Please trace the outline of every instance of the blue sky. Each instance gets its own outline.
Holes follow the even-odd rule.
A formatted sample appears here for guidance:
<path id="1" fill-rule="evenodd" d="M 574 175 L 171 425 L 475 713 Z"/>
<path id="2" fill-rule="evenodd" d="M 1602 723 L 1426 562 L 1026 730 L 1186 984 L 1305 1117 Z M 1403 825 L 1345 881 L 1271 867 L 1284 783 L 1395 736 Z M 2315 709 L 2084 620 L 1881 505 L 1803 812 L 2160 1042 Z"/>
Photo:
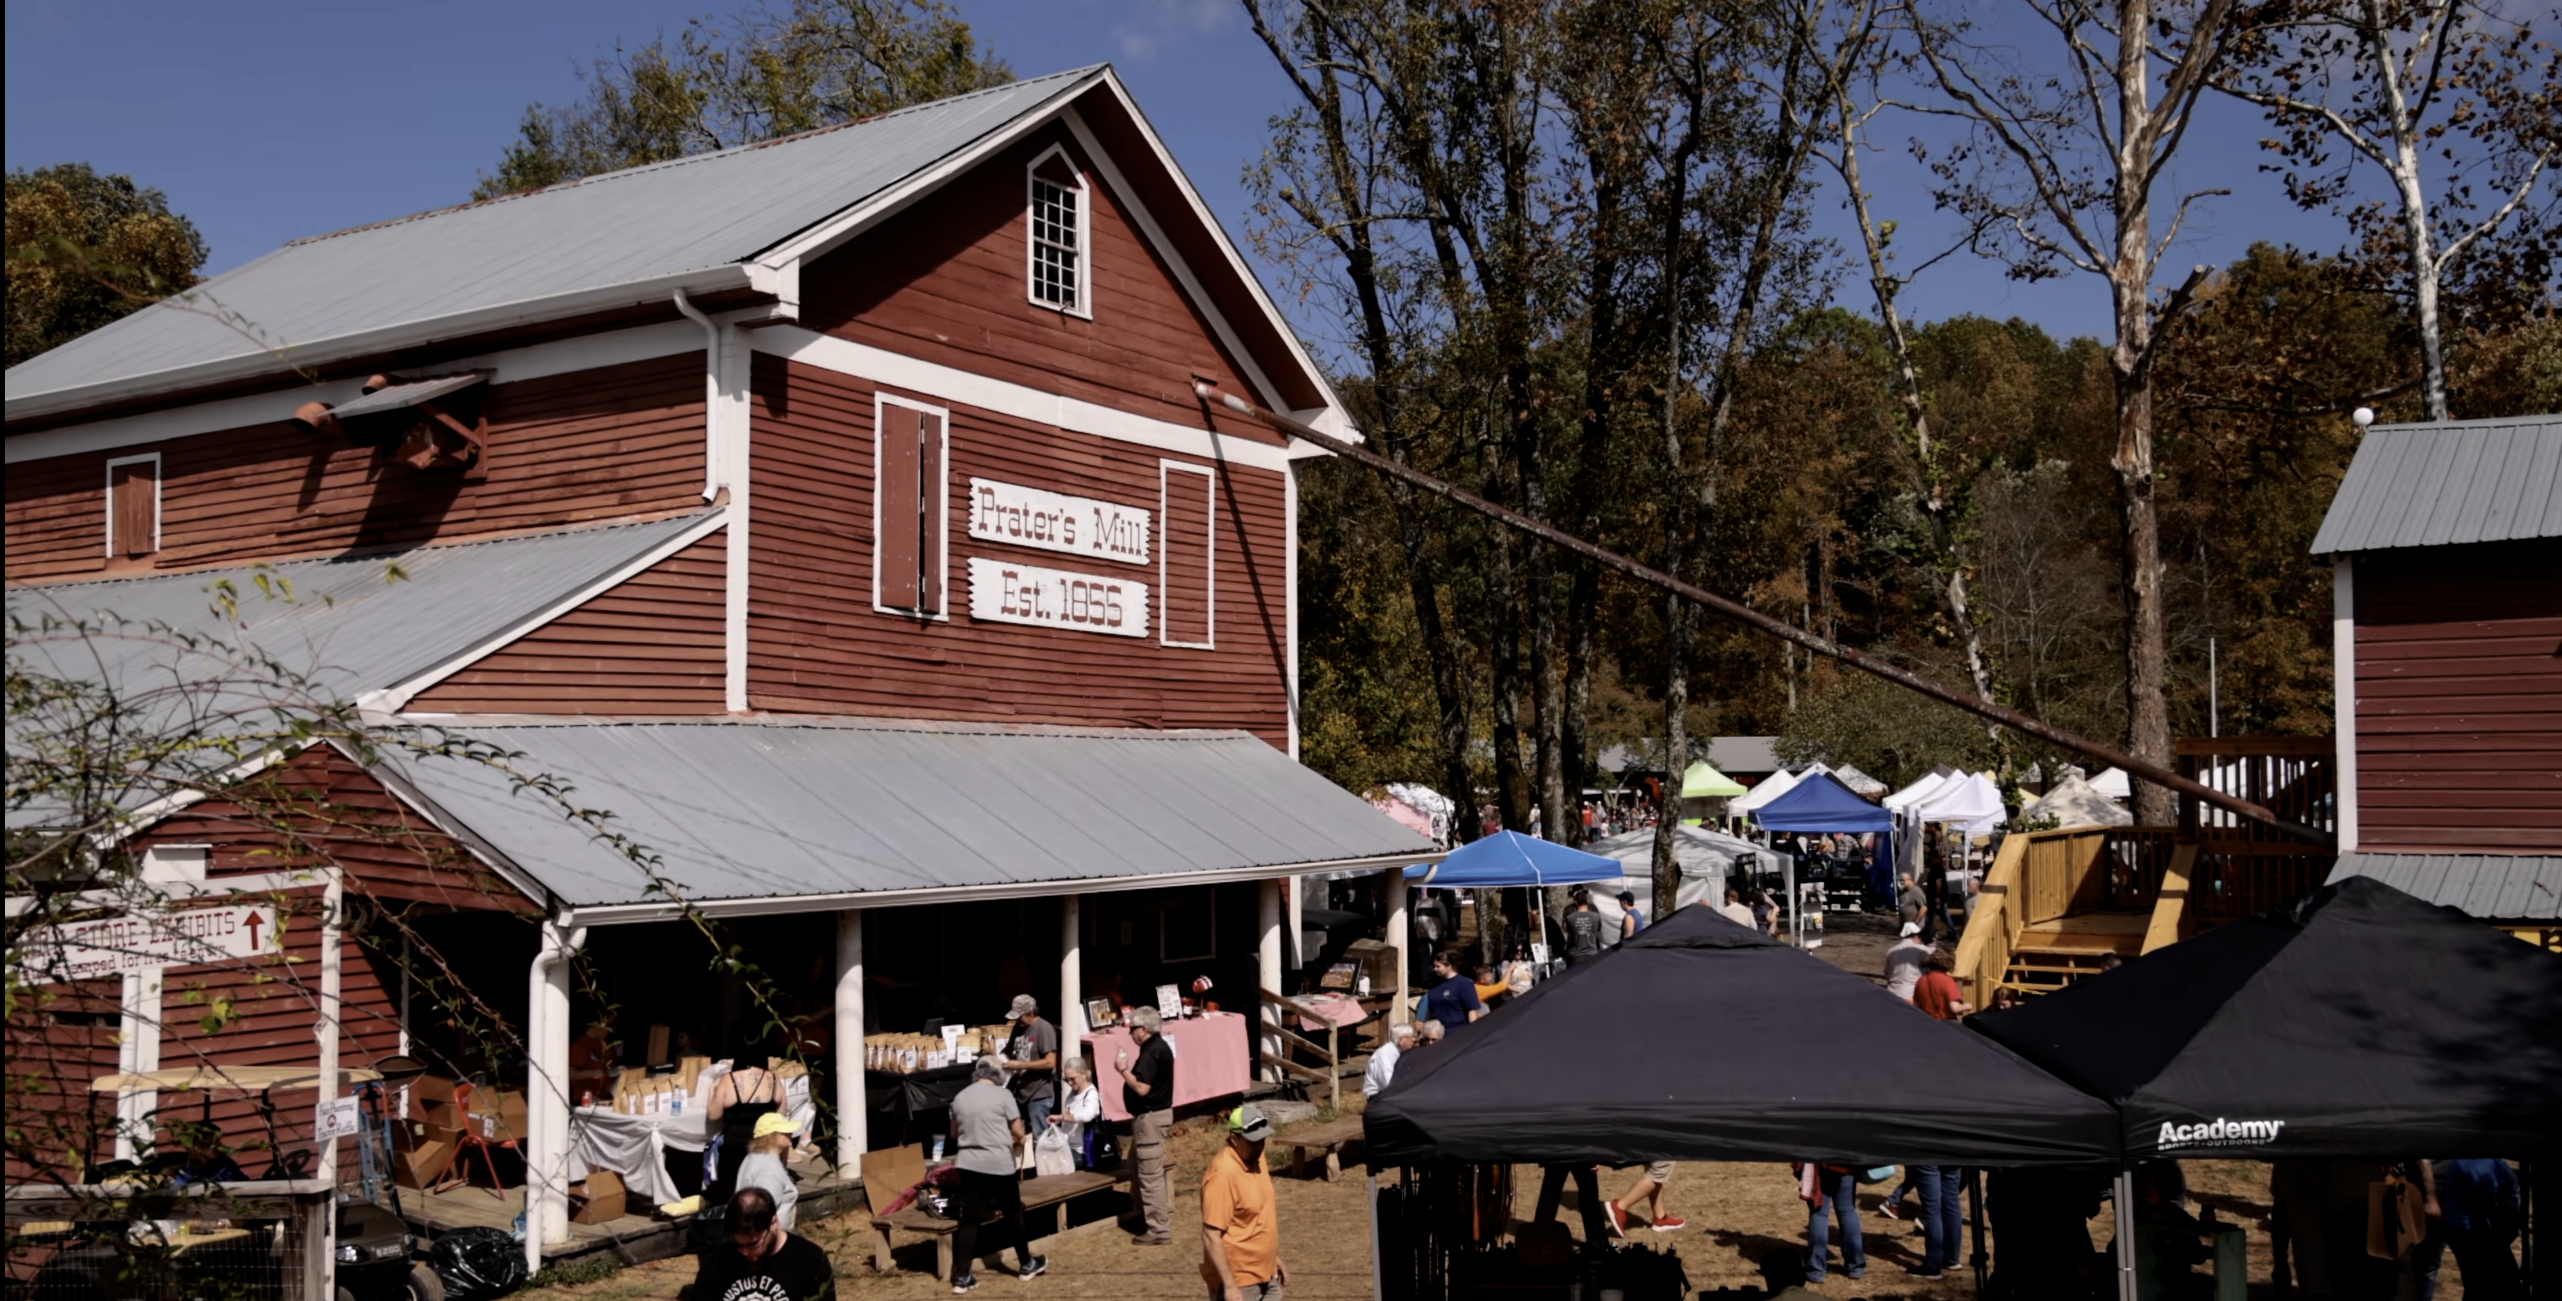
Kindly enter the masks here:
<path id="1" fill-rule="evenodd" d="M 209 238 L 212 272 L 232 268 L 293 238 L 460 202 L 513 137 L 525 104 L 576 96 L 575 67 L 621 36 L 641 39 L 720 6 L 703 0 L 461 0 L 406 6 L 359 2 L 145 3 L 138 0 L 7 0 L 6 165 L 14 169 L 77 159 L 163 189 Z M 1288 106 L 1288 88 L 1230 0 L 961 0 L 983 40 L 1025 75 L 1112 61 L 1210 204 L 1242 242 L 1247 199 L 1239 174 L 1263 149 L 1267 118 Z M 2337 219 L 2293 210 L 2272 178 L 2259 173 L 2256 118 L 2221 103 L 2191 136 L 2173 188 L 2233 188 L 2192 217 L 2171 265 L 2228 262 L 2256 239 L 2330 248 L 2341 242 Z M 2026 317 L 2060 334 L 2106 332 L 2106 286 L 2084 273 L 2032 286 L 2007 281 L 1997 266 L 1961 256 L 1941 264 L 1905 295 L 1908 309 L 1926 320 L 1964 313 Z M 1918 251 L 1947 223 L 1931 214 L 1925 175 L 1896 150 L 1869 159 L 1880 215 L 1904 222 L 1899 246 Z M 1847 235 L 1836 194 L 1819 202 L 1824 230 Z M 1854 282 L 1845 301 L 1868 307 Z M 1322 335 L 1331 322 L 1303 321 Z"/>

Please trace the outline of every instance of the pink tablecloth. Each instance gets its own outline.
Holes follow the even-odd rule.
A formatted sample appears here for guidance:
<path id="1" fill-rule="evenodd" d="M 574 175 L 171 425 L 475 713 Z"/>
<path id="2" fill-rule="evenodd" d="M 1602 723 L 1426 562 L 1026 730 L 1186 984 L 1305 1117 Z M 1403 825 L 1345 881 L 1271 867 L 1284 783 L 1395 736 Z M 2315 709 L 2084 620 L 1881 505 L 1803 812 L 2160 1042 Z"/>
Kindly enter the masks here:
<path id="1" fill-rule="evenodd" d="M 1298 1018 L 1301 1030 L 1315 1032 L 1323 1031 L 1330 1026 L 1346 1027 L 1358 1025 L 1368 1018 L 1369 1012 L 1354 998 L 1341 995 L 1311 995 L 1292 1000 L 1301 1013 Z"/>
<path id="2" fill-rule="evenodd" d="M 1166 1022 L 1163 1030 L 1176 1058 L 1174 1101 L 1176 1107 L 1206 1099 L 1242 1094 L 1250 1082 L 1252 1058 L 1246 1017 L 1235 1013 L 1219 1013 Z M 1128 1050 L 1135 1059 L 1137 1048 L 1125 1027 L 1115 1027 L 1083 1037 L 1086 1056 L 1094 1068 L 1106 1118 L 1116 1121 L 1128 1120 L 1129 1113 L 1122 1103 L 1122 1081 L 1116 1070 L 1117 1053 Z"/>

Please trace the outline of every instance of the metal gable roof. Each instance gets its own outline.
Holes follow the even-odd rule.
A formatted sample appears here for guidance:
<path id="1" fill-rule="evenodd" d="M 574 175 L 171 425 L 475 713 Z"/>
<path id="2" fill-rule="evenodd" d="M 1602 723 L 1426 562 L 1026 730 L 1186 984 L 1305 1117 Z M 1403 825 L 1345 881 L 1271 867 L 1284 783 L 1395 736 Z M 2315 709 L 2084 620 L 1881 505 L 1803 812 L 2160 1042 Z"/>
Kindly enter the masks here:
<path id="1" fill-rule="evenodd" d="M 291 561 L 256 567 L 82 583 L 10 587 L 5 591 L 13 654 L 39 673 L 112 685 L 143 727 L 220 727 L 223 717 L 245 717 L 272 731 L 278 692 L 354 701 L 366 691 L 394 686 L 461 655 L 640 560 L 708 519 L 708 512 L 662 520 L 510 539 L 422 547 L 399 553 Z M 13 715 L 7 722 L 13 746 L 25 720 Z M 233 609 L 218 608 L 225 592 Z"/>
<path id="2" fill-rule="evenodd" d="M 2562 919 L 2562 855 L 2543 854 L 2354 852 L 2341 855 L 2325 884 L 2334 884 L 2352 877 L 2370 877 L 2429 903 L 2451 906 L 2471 916 L 2488 920 Z"/>
<path id="3" fill-rule="evenodd" d="M 2310 549 L 2315 555 L 2562 536 L 2562 414 L 2424 424 L 2378 425 L 2367 430 Z"/>
<path id="4" fill-rule="evenodd" d="M 396 772 L 453 822 L 573 906 L 659 905 L 673 895 L 695 903 L 928 890 L 1004 890 L 1088 881 L 1263 869 L 1262 876 L 1312 864 L 1388 857 L 1400 865 L 1438 857 L 1432 843 L 1248 733 L 1155 731 L 993 726 L 885 720 L 755 718 L 734 720 L 466 721 L 449 730 L 521 755 L 514 767 L 569 782 L 580 805 L 610 814 L 609 829 L 655 858 L 664 891 L 617 845 L 496 769 L 463 762 L 401 760 Z"/>
<path id="5" fill-rule="evenodd" d="M 396 326 L 452 320 L 485 328 L 490 313 L 580 294 L 605 296 L 583 307 L 601 311 L 618 287 L 631 287 L 630 302 L 663 301 L 687 273 L 727 270 L 880 193 L 1016 120 L 1081 91 L 1105 75 L 1099 65 L 967 94 L 781 140 L 678 159 L 294 242 L 169 302 L 157 304 L 8 369 L 5 388 L 12 420 L 85 390 L 208 366 L 253 362 L 277 349 L 309 355 Z"/>

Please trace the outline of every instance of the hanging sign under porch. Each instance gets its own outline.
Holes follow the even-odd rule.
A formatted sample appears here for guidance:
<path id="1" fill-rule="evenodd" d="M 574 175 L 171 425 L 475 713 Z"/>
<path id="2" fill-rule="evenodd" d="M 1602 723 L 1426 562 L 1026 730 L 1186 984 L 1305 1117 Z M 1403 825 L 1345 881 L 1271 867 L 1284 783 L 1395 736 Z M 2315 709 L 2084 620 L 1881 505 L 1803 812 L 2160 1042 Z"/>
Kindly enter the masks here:
<path id="1" fill-rule="evenodd" d="M 50 980 L 76 980 L 119 975 L 164 967 L 226 963 L 277 950 L 277 909 L 271 905 L 236 905 L 175 910 L 158 914 L 127 914 L 43 928 L 15 947 L 24 964 Z"/>
<path id="2" fill-rule="evenodd" d="M 973 538 L 1138 565 L 1150 562 L 1152 512 L 1136 507 L 975 477 L 969 480 L 970 501 L 968 533 Z"/>
<path id="3" fill-rule="evenodd" d="M 1021 624 L 1135 638 L 1149 636 L 1149 590 L 1145 584 L 1115 577 L 1069 572 L 972 556 L 968 561 L 971 617 L 975 620 Z"/>

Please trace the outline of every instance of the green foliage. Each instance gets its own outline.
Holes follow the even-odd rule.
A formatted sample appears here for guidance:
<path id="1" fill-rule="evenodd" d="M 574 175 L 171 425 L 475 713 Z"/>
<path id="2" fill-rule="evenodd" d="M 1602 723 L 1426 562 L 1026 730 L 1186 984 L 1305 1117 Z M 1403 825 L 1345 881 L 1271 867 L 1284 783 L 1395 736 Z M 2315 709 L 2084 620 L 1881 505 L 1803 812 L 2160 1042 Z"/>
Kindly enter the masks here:
<path id="1" fill-rule="evenodd" d="M 209 251 L 189 219 L 171 211 L 161 190 L 139 187 L 130 176 L 98 173 L 85 162 L 9 171 L 5 181 L 7 302 L 6 365 L 15 365 L 194 284 Z"/>
<path id="2" fill-rule="evenodd" d="M 980 49 L 969 27 L 944 0 L 794 0 L 788 12 L 758 11 L 721 24 L 710 18 L 691 19 L 672 44 L 663 34 L 638 47 L 598 57 L 581 73 L 586 92 L 572 105 L 531 105 L 494 173 L 484 174 L 473 197 L 490 198 L 588 176 L 829 126 L 1012 81 L 1011 68 Z"/>

